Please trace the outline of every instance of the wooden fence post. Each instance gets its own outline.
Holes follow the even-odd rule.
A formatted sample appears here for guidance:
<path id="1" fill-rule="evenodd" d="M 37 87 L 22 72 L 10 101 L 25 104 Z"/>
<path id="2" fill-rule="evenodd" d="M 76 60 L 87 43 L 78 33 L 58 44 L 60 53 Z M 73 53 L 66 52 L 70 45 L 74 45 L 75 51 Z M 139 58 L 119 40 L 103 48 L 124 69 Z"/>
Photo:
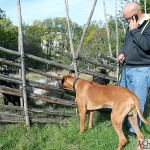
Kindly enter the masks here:
<path id="1" fill-rule="evenodd" d="M 70 44 L 72 56 L 73 68 L 74 66 L 75 74 L 76 78 L 78 78 L 78 74 L 76 62 L 76 59 L 74 47 L 72 38 L 72 34 L 70 26 L 69 12 L 68 1 L 69 0 L 65 0 L 65 5 L 67 18 L 68 28 L 69 36 L 70 40 Z"/>
<path id="2" fill-rule="evenodd" d="M 24 112 L 26 124 L 29 128 L 30 126 L 29 117 L 28 113 L 27 100 L 26 84 L 25 75 L 25 58 L 23 44 L 22 28 L 22 22 L 21 9 L 20 0 L 18 0 L 18 18 L 19 22 L 18 29 L 19 38 L 17 39 L 19 39 L 19 43 L 17 44 L 19 44 L 18 48 L 19 46 L 19 51 L 21 54 L 21 70 L 22 86 L 23 96 L 24 108 Z"/>

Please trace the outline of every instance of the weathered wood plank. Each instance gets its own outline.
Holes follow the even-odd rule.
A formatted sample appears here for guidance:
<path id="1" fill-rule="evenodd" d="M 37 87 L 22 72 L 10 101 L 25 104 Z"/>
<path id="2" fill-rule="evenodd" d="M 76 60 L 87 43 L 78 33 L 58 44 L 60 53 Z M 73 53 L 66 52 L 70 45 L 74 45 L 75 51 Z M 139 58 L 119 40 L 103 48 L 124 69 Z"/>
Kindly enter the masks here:
<path id="1" fill-rule="evenodd" d="M 11 83 L 22 84 L 21 79 L 20 78 L 11 76 L 0 74 L 0 80 L 6 81 Z"/>
<path id="2" fill-rule="evenodd" d="M 0 58 L 0 63 L 4 63 L 10 65 L 17 66 L 15 67 L 20 67 L 22 66 L 18 63 L 4 59 L 5 58 Z"/>
<path id="3" fill-rule="evenodd" d="M 22 118 L 23 116 L 24 115 L 19 115 L 14 113 L 10 113 L 6 112 L 8 113 L 4 112 L 0 112 L 0 116 L 4 116 L 13 117 Z"/>
<path id="4" fill-rule="evenodd" d="M 43 118 L 30 118 L 30 122 L 35 123 L 43 123 L 41 124 L 46 123 L 51 123 L 49 124 L 53 123 L 60 124 L 65 124 L 66 122 L 66 121 L 61 119 L 57 119 Z M 2 122 L 9 123 L 25 123 L 24 118 L 23 117 L 17 118 L 19 117 L 13 117 L 2 115 L 0 115 L 0 123 L 4 123 Z"/>
<path id="5" fill-rule="evenodd" d="M 46 101 L 51 103 L 64 105 L 66 106 L 77 107 L 77 106 L 76 102 L 67 100 L 54 97 L 50 96 L 45 96 L 41 95 L 43 96 L 36 94 L 28 94 L 27 96 L 32 99 L 37 100 Z M 13 95 L 20 96 L 20 97 L 22 96 L 22 92 L 19 90 L 14 89 L 2 86 L 0 86 L 0 93 L 3 93 Z"/>
<path id="6" fill-rule="evenodd" d="M 49 124 L 53 123 L 60 124 L 64 124 L 67 122 L 64 120 L 59 119 L 55 119 L 41 118 L 30 118 L 31 122 L 36 123 L 51 123 Z"/>
<path id="7" fill-rule="evenodd" d="M 67 100 L 54 97 L 48 96 L 42 96 L 35 94 L 30 94 L 29 97 L 36 100 L 46 101 L 51 103 L 65 105 L 66 106 L 77 107 L 77 106 L 76 102 Z"/>
<path id="8" fill-rule="evenodd" d="M 66 90 L 63 89 L 58 86 L 55 86 L 45 83 L 38 82 L 30 80 L 27 80 L 27 86 L 29 87 L 31 86 L 35 88 L 39 88 L 41 89 L 54 91 L 66 94 L 70 94 L 75 96 L 75 92 L 74 91 L 70 91 Z M 6 81 L 12 83 L 20 84 L 21 85 L 22 83 L 20 78 L 9 76 L 0 74 L 0 80 Z M 31 93 L 33 92 L 31 91 L 30 91 Z"/>
<path id="9" fill-rule="evenodd" d="M 24 117 L 20 115 L 12 114 L 4 114 L 0 113 L 0 122 L 6 122 L 19 123 L 24 123 Z"/>
<path id="10" fill-rule="evenodd" d="M 74 70 L 75 71 L 73 67 L 64 65 L 59 63 L 58 63 L 48 60 L 35 56 L 29 54 L 25 54 L 25 56 L 31 59 L 44 63 L 52 65 L 65 69 L 70 70 Z M 98 73 L 85 69 L 81 69 L 79 68 L 78 70 L 79 72 L 91 75 L 94 75 L 100 77 L 104 77 L 104 74 Z M 5 49 L 1 47 L 0 46 L 0 50 L 5 51 L 6 50 L 6 52 L 11 53 L 17 54 L 18 56 L 18 52 L 16 53 L 14 53 L 14 51 L 6 49 Z M 108 76 L 104 78 L 109 79 L 116 82 L 118 80 L 114 77 L 112 77 Z M 110 70 L 112 68 L 111 66 Z"/>
<path id="11" fill-rule="evenodd" d="M 5 52 L 11 54 L 13 54 L 19 56 L 21 55 L 20 52 L 19 52 L 12 50 L 1 47 L 0 46 L 0 51 Z"/>
<path id="12" fill-rule="evenodd" d="M 70 116 L 74 116 L 77 114 L 75 112 L 71 112 L 63 111 L 54 110 L 40 109 L 35 108 L 31 108 L 30 107 L 29 112 L 40 113 L 41 113 L 49 115 L 61 116 L 72 117 Z"/>
<path id="13" fill-rule="evenodd" d="M 4 105 L 0 105 L 0 109 L 8 110 L 12 110 L 23 111 L 23 107 L 18 106 Z"/>
<path id="14" fill-rule="evenodd" d="M 74 112 L 63 111 L 55 110 L 42 109 L 34 108 L 30 108 L 28 109 L 29 113 L 40 113 L 48 115 L 62 116 L 69 117 L 76 115 L 76 113 Z M 4 105 L 0 105 L 0 109 L 7 110 L 12 110 L 23 111 L 23 107 L 16 106 Z M 0 116 L 2 114 L 6 114 L 8 117 L 8 113 L 0 112 Z"/>
<path id="15" fill-rule="evenodd" d="M 51 75 L 48 73 L 43 72 L 32 68 L 27 68 L 27 67 L 25 68 L 29 71 L 31 71 L 38 74 L 45 76 L 49 78 L 53 78 L 56 79 L 61 80 L 61 77 L 56 76 L 52 75 Z"/>

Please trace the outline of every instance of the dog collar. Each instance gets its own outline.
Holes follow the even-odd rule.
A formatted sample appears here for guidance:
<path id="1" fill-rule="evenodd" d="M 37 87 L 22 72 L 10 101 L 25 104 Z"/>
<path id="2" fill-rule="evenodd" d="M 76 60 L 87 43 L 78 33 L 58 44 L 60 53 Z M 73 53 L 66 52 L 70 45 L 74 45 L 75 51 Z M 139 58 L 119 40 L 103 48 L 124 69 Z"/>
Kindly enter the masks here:
<path id="1" fill-rule="evenodd" d="M 81 79 L 80 78 L 76 78 L 73 83 L 73 88 L 75 92 L 75 87 L 77 80 Z"/>

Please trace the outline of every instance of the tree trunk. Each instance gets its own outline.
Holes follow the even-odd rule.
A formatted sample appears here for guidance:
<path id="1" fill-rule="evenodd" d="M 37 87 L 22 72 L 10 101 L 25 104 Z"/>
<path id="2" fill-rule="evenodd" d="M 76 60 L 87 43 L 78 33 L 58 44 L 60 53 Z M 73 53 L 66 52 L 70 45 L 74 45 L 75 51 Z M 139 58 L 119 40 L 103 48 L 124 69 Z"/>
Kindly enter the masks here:
<path id="1" fill-rule="evenodd" d="M 146 6 L 146 0 L 144 0 L 144 4 L 145 14 L 147 13 Z"/>
<path id="2" fill-rule="evenodd" d="M 104 16 L 105 18 L 106 29 L 107 33 L 107 37 L 109 50 L 109 54 L 112 58 L 111 42 L 110 41 L 110 33 L 107 19 L 106 8 L 105 0 L 103 0 Z"/>
<path id="3" fill-rule="evenodd" d="M 70 44 L 72 56 L 73 68 L 74 66 L 75 74 L 76 78 L 78 78 L 78 74 L 76 62 L 76 58 L 74 48 L 72 37 L 72 34 L 70 26 L 69 12 L 68 1 L 69 0 L 65 0 L 65 4 L 67 19 L 68 27 L 70 42 Z"/>
<path id="4" fill-rule="evenodd" d="M 116 58 L 118 58 L 119 46 L 118 42 L 119 43 L 118 27 L 118 23 L 117 20 L 118 16 L 117 11 L 117 0 L 115 0 L 115 17 L 116 31 Z M 118 81 L 118 79 L 119 69 L 117 64 L 116 71 L 116 77 Z"/>

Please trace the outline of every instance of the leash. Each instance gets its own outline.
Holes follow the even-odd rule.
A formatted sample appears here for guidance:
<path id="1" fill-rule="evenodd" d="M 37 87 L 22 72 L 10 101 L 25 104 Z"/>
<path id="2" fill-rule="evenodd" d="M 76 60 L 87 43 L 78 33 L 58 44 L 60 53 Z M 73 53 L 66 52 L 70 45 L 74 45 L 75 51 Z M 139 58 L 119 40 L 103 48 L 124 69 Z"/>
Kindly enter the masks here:
<path id="1" fill-rule="evenodd" d="M 117 61 L 114 65 L 107 73 L 111 72 L 116 66 L 118 63 L 119 65 L 119 76 L 121 75 L 122 68 L 121 70 L 120 67 L 121 69 L 120 61 Z M 80 78 L 76 78 L 73 83 L 73 89 L 75 92 L 75 87 L 76 83 Z M 101 79 L 100 81 L 101 81 L 107 76 L 109 75 L 105 74 Z"/>
<path id="2" fill-rule="evenodd" d="M 121 86 L 120 85 L 120 81 L 122 74 L 123 69 L 125 69 L 124 73 L 126 74 L 126 67 L 125 63 L 119 62 L 119 67 L 118 80 L 117 85 Z M 125 78 L 125 80 L 126 80 L 126 79 Z"/>
<path id="3" fill-rule="evenodd" d="M 109 73 L 115 68 L 117 64 L 119 64 L 119 68 L 120 68 L 120 61 L 117 61 L 114 65 L 107 73 Z M 100 82 L 101 81 L 107 76 L 109 75 L 107 74 L 106 74 L 101 78 Z M 119 76 L 121 73 L 121 71 L 119 71 Z M 119 69 L 119 70 L 120 70 L 121 69 Z"/>
<path id="4" fill-rule="evenodd" d="M 76 78 L 73 83 L 73 87 L 74 91 L 76 91 L 75 88 L 76 82 L 81 78 Z"/>

